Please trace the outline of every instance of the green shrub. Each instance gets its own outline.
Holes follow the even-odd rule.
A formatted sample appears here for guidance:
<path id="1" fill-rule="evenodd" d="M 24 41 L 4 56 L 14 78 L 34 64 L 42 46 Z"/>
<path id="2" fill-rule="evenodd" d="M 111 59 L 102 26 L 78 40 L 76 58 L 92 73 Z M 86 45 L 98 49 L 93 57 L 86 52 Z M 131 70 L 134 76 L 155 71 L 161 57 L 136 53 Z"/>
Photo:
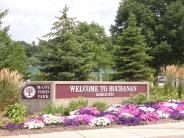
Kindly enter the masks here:
<path id="1" fill-rule="evenodd" d="M 45 108 L 44 106 L 43 112 L 47 114 L 54 114 L 58 113 L 62 115 L 66 114 L 65 113 L 65 108 L 62 106 L 55 106 L 49 103 Z"/>
<path id="2" fill-rule="evenodd" d="M 20 88 L 23 82 L 22 77 L 19 73 L 15 71 L 11 71 L 7 69 L 4 69 L 0 70 L 0 111 L 4 111 L 8 105 L 12 105 L 18 102 L 19 102 L 20 98 Z"/>
<path id="3" fill-rule="evenodd" d="M 126 103 L 135 104 L 143 104 L 148 102 L 147 97 L 147 95 L 145 94 L 138 94 L 132 97 L 122 101 L 122 103 Z"/>
<path id="4" fill-rule="evenodd" d="M 83 98 L 79 98 L 74 100 L 73 99 L 70 103 L 69 101 L 68 107 L 58 106 L 54 106 L 54 105 L 50 103 L 46 106 L 44 107 L 43 112 L 47 114 L 51 114 L 60 113 L 62 115 L 69 115 L 70 111 L 72 111 L 83 107 L 87 107 L 88 106 L 88 102 L 87 99 Z"/>
<path id="5" fill-rule="evenodd" d="M 53 112 L 54 113 L 60 113 L 62 115 L 66 114 L 65 113 L 65 108 L 62 106 L 57 106 L 59 107 L 54 107 Z"/>
<path id="6" fill-rule="evenodd" d="M 0 113 L 0 128 L 3 128 L 3 126 L 10 123 L 14 123 L 14 120 L 11 119 L 7 117 L 2 114 L 2 116 Z"/>
<path id="7" fill-rule="evenodd" d="M 96 107 L 99 111 L 105 111 L 107 108 L 107 104 L 104 102 L 97 102 L 93 104 L 92 107 Z"/>
<path id="8" fill-rule="evenodd" d="M 64 115 L 66 115 L 66 116 L 70 114 L 71 111 L 84 107 L 87 107 L 88 105 L 88 100 L 84 98 L 80 97 L 76 99 L 73 99 L 73 100 L 69 102 L 68 107 L 67 106 L 64 110 Z"/>
<path id="9" fill-rule="evenodd" d="M 172 99 L 178 99 L 178 96 L 176 92 L 175 91 L 171 91 L 167 93 L 165 93 L 165 88 L 163 87 L 154 86 L 154 87 L 150 89 L 149 97 L 149 101 L 147 98 L 147 94 L 140 94 L 136 95 L 133 97 L 126 99 L 128 100 L 123 100 L 122 103 L 127 103 L 138 104 L 142 104 L 150 102 L 157 102 L 166 101 Z"/>
<path id="10" fill-rule="evenodd" d="M 170 90 L 167 94 L 165 91 L 165 87 L 161 88 L 163 87 L 154 86 L 156 87 L 153 87 L 150 91 L 150 100 L 152 100 L 154 102 L 166 101 L 172 99 L 178 99 L 178 96 L 176 91 L 174 90 Z"/>
<path id="11" fill-rule="evenodd" d="M 50 103 L 48 103 L 43 109 L 43 113 L 47 114 L 51 114 L 52 113 L 53 105 Z"/>
<path id="12" fill-rule="evenodd" d="M 136 95 L 133 97 L 128 99 L 129 104 L 130 103 L 137 104 L 142 104 L 150 102 L 157 102 L 166 101 L 170 99 L 176 99 L 177 97 L 176 93 L 175 95 L 174 92 L 169 92 L 167 95 L 165 92 L 165 88 L 160 87 L 156 86 L 154 86 L 154 87 L 150 89 L 149 98 L 148 100 L 147 98 L 147 94 L 140 94 Z"/>
<path id="13" fill-rule="evenodd" d="M 17 104 L 16 102 L 16 104 L 8 106 L 8 108 L 6 110 L 5 114 L 8 118 L 12 119 L 15 123 L 18 123 L 24 120 L 26 114 L 26 110 L 25 106 L 24 106 L 20 104 Z"/>
<path id="14" fill-rule="evenodd" d="M 157 85 L 150 89 L 150 95 L 149 93 L 150 97 L 148 101 L 147 96 L 146 94 L 140 94 L 136 95 L 133 97 L 126 99 L 128 100 L 123 100 L 122 103 L 126 103 L 139 104 L 143 104 L 149 102 L 158 102 L 165 101 L 173 99 L 174 99 L 178 100 L 177 99 L 181 100 L 179 99 L 184 99 L 184 95 L 181 94 L 184 92 L 183 86 L 180 84 L 178 85 L 178 89 L 174 89 L 170 87 L 171 86 L 167 84 L 163 87 L 161 87 L 157 86 Z M 167 93 L 166 91 L 167 88 Z"/>
<path id="15" fill-rule="evenodd" d="M 78 99 L 72 100 L 70 103 L 69 101 L 68 108 L 67 110 L 72 111 L 83 107 L 87 107 L 88 105 L 88 100 L 84 98 L 80 98 L 80 96 Z"/>

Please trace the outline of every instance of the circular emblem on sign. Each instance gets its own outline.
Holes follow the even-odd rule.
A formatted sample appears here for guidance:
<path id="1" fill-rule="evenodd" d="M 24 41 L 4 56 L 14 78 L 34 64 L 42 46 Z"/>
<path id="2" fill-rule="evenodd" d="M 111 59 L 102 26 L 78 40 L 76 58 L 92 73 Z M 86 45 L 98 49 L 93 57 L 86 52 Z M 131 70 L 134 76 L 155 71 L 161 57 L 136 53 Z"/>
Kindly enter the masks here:
<path id="1" fill-rule="evenodd" d="M 24 88 L 23 95 L 27 98 L 29 99 L 34 97 L 36 94 L 36 89 L 32 86 L 28 86 Z"/>

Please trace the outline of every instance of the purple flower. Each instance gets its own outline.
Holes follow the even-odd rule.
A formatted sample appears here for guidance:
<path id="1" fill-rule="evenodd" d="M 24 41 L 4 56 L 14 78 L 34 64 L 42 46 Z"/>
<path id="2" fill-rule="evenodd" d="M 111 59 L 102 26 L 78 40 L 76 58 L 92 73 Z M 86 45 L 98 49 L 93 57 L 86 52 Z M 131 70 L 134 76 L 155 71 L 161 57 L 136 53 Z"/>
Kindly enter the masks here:
<path id="1" fill-rule="evenodd" d="M 24 123 L 15 124 L 13 123 L 9 123 L 5 125 L 2 127 L 5 129 L 13 130 L 14 129 L 23 129 L 24 127 Z"/>
<path id="2" fill-rule="evenodd" d="M 123 125 L 133 126 L 141 124 L 140 123 L 140 119 L 136 117 L 127 117 L 129 118 L 125 117 L 120 117 L 117 121 L 118 124 Z"/>
<path id="3" fill-rule="evenodd" d="M 83 114 L 89 115 L 96 116 L 100 115 L 100 111 L 99 111 L 94 107 L 84 107 L 86 108 L 81 108 L 76 111 L 77 114 L 80 115 L 85 115 Z"/>
<path id="4" fill-rule="evenodd" d="M 16 127 L 19 129 L 23 129 L 24 127 L 24 123 L 19 123 L 19 125 L 18 123 Z"/>
<path id="5" fill-rule="evenodd" d="M 10 129 L 8 130 L 15 129 L 15 124 L 9 123 L 3 126 L 4 129 Z"/>
<path id="6" fill-rule="evenodd" d="M 174 112 L 170 115 L 172 119 L 178 120 L 183 119 L 184 119 L 184 114 L 176 111 L 177 112 Z"/>
<path id="7" fill-rule="evenodd" d="M 64 126 L 79 126 L 81 124 L 74 119 L 75 118 L 70 118 L 66 117 L 64 120 Z"/>
<path id="8" fill-rule="evenodd" d="M 96 117 L 89 115 L 84 114 L 86 115 L 79 115 L 69 116 L 64 119 L 64 126 L 75 126 L 84 125 L 88 125 L 91 121 L 91 120 Z"/>

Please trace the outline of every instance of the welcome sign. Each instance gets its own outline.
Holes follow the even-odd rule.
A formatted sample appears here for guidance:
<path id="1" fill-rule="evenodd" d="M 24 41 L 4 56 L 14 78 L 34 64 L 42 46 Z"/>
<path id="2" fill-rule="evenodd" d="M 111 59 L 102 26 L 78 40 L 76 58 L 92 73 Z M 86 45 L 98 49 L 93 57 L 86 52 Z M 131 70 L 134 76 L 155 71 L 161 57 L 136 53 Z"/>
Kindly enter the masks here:
<path id="1" fill-rule="evenodd" d="M 148 83 L 126 83 L 114 83 L 116 82 L 111 83 L 107 82 L 102 83 L 102 81 L 100 84 L 96 83 L 92 84 L 93 83 L 86 83 L 88 82 L 80 84 L 80 83 L 59 84 L 56 84 L 56 90 L 55 97 L 56 99 L 69 98 L 82 97 L 89 98 L 108 97 L 129 97 L 134 95 L 138 93 L 147 93 L 148 91 Z"/>
<path id="2" fill-rule="evenodd" d="M 113 104 L 120 103 L 122 100 L 140 93 L 144 93 L 148 95 L 148 99 L 149 97 L 149 83 L 147 82 L 109 82 L 89 81 L 33 81 L 26 83 L 24 87 L 21 90 L 22 96 L 21 100 L 23 104 L 27 107 L 29 113 L 35 112 L 42 111 L 44 107 L 51 103 L 52 104 L 57 106 L 61 105 L 63 106 L 67 106 L 69 102 L 73 100 L 73 98 L 75 98 L 82 97 L 87 98 L 88 102 L 89 105 L 93 104 L 98 101 L 104 102 L 108 105 Z"/>

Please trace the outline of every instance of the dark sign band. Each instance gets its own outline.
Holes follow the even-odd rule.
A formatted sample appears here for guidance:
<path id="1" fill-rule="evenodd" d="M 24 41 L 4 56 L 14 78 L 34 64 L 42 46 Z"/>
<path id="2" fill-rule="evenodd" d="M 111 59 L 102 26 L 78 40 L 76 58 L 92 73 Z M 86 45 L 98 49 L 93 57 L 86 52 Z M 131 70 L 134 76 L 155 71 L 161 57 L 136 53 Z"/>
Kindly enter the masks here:
<path id="1" fill-rule="evenodd" d="M 55 97 L 56 99 L 69 98 L 82 97 L 89 98 L 108 97 L 129 97 L 135 94 L 140 93 L 144 93 L 148 92 L 148 85 L 146 84 L 56 84 L 56 92 Z"/>
<path id="2" fill-rule="evenodd" d="M 22 98 L 25 99 L 50 99 L 50 84 L 30 84 L 26 86 L 23 88 L 22 94 Z"/>

